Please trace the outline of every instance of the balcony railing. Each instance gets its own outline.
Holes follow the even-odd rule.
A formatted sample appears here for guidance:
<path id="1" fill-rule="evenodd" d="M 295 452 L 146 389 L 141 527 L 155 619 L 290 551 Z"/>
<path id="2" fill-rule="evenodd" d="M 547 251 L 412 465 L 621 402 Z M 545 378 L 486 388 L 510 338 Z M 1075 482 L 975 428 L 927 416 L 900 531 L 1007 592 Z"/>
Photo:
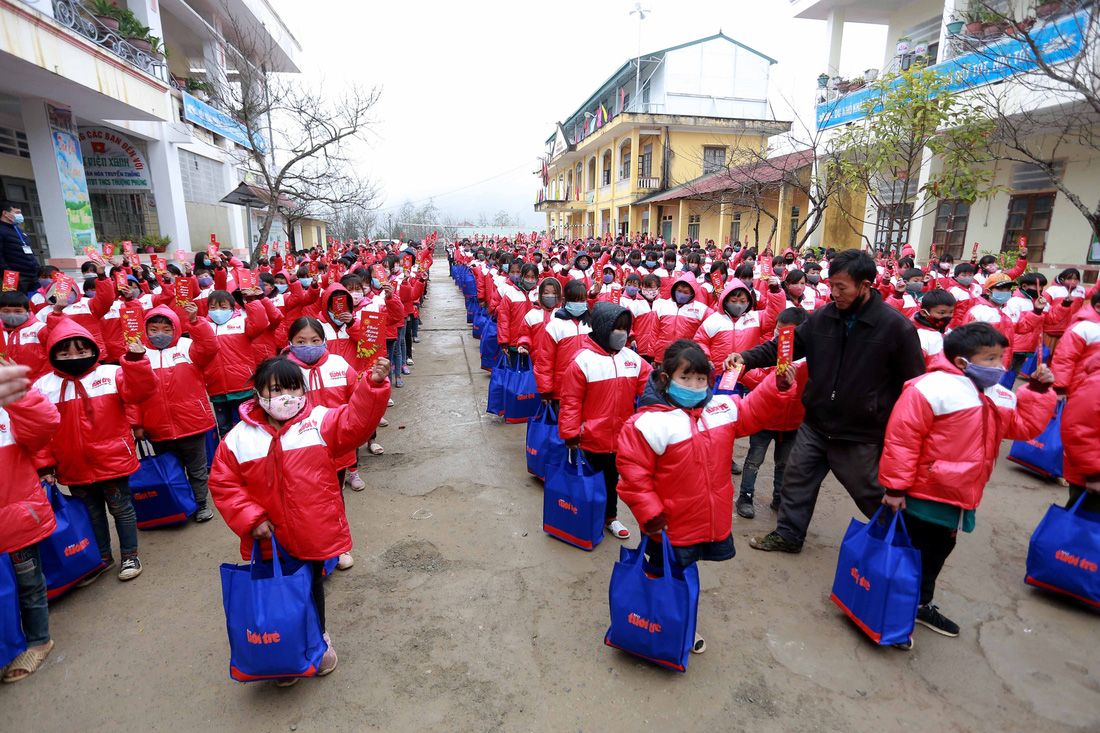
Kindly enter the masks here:
<path id="1" fill-rule="evenodd" d="M 638 188 L 641 190 L 657 190 L 660 186 L 660 179 L 656 177 L 639 177 L 638 182 Z"/>
<path id="2" fill-rule="evenodd" d="M 54 18 L 58 23 L 131 64 L 175 89 L 181 89 L 169 72 L 168 67 L 163 59 L 138 48 L 126 40 L 117 32 L 107 27 L 78 2 L 70 0 L 52 0 Z"/>

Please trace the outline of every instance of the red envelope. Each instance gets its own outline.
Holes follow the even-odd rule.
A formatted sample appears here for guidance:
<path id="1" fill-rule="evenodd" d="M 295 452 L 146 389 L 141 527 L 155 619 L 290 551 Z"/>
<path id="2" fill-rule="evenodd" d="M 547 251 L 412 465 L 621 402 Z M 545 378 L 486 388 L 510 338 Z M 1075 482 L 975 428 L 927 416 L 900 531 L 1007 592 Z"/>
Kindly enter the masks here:
<path id="1" fill-rule="evenodd" d="M 143 322 L 142 311 L 140 305 L 136 303 L 130 303 L 123 306 L 120 310 L 120 318 L 123 331 L 124 340 L 126 344 L 137 343 L 141 343 L 141 333 Z"/>
<path id="2" fill-rule="evenodd" d="M 116 287 L 121 293 L 129 290 L 128 276 L 126 272 L 120 269 L 115 271 L 114 276 Z"/>
<path id="3" fill-rule="evenodd" d="M 617 282 L 612 284 L 611 290 L 612 296 L 612 300 L 614 304 L 619 305 L 620 303 L 622 292 L 622 286 Z"/>
<path id="4" fill-rule="evenodd" d="M 380 264 L 376 264 L 371 267 L 372 277 L 378 280 L 380 284 L 385 283 L 387 280 L 386 271 L 384 266 Z"/>
<path id="5" fill-rule="evenodd" d="M 972 260 L 976 260 L 978 255 L 979 243 L 975 241 L 972 253 Z"/>
<path id="6" fill-rule="evenodd" d="M 791 363 L 793 358 L 795 326 L 791 325 L 779 329 L 778 337 L 777 368 L 777 373 L 784 373 L 786 369 Z"/>
<path id="7" fill-rule="evenodd" d="M 85 246 L 83 249 L 85 256 L 90 260 L 98 264 L 103 264 L 104 260 L 96 248 L 92 246 Z"/>
<path id="8" fill-rule="evenodd" d="M 207 251 L 208 256 L 213 260 L 217 256 L 219 252 L 218 244 L 213 240 L 213 235 L 211 235 L 211 242 L 208 246 Z"/>
<path id="9" fill-rule="evenodd" d="M 386 354 L 384 326 L 384 313 L 372 311 L 361 311 L 361 321 L 365 328 L 364 338 L 357 343 L 357 356 L 364 361 L 364 371 L 369 371 L 379 359 Z"/>
<path id="10" fill-rule="evenodd" d="M 724 286 L 721 273 L 717 271 L 712 271 L 710 274 L 710 280 L 716 296 L 720 295 Z"/>
<path id="11" fill-rule="evenodd" d="M 265 258 L 269 256 L 270 246 L 267 242 L 261 245 L 261 256 Z"/>
<path id="12" fill-rule="evenodd" d="M 123 240 L 121 244 L 122 244 L 123 253 L 127 255 L 133 254 L 133 245 L 131 241 L 127 240 Z"/>
<path id="13" fill-rule="evenodd" d="M 348 296 L 340 297 L 333 298 L 331 302 L 333 307 L 333 313 L 339 320 L 339 317 L 348 312 Z"/>
<path id="14" fill-rule="evenodd" d="M 760 260 L 761 270 L 761 279 L 766 279 L 772 277 L 774 273 L 770 257 L 765 256 Z"/>
<path id="15" fill-rule="evenodd" d="M 187 303 L 192 301 L 194 296 L 192 292 L 192 281 L 188 278 L 179 278 L 175 280 L 175 295 L 177 305 L 182 306 Z"/>
<path id="16" fill-rule="evenodd" d="M 141 254 L 134 252 L 130 257 L 132 266 L 141 266 Z"/>
<path id="17" fill-rule="evenodd" d="M 737 364 L 734 368 L 724 373 L 719 383 L 718 388 L 723 391 L 732 392 L 736 386 L 740 376 L 744 369 L 744 364 Z"/>
<path id="18" fill-rule="evenodd" d="M 114 256 L 115 252 L 115 244 L 106 241 L 103 245 L 103 253 L 104 257 L 109 258 Z"/>
<path id="19" fill-rule="evenodd" d="M 175 256 L 177 260 L 182 264 L 186 262 L 186 256 L 183 250 L 175 250 Z"/>
<path id="20" fill-rule="evenodd" d="M 406 269 L 411 269 L 414 263 L 414 256 L 409 254 L 405 254 L 402 259 L 403 265 Z"/>
<path id="21" fill-rule="evenodd" d="M 311 260 L 308 265 L 308 270 L 311 277 L 317 277 L 319 270 L 319 266 L 316 260 Z"/>
<path id="22" fill-rule="evenodd" d="M 55 280 L 55 290 L 56 302 L 64 304 L 68 304 L 68 299 L 75 281 L 71 278 L 62 274 L 63 275 Z"/>
<path id="23" fill-rule="evenodd" d="M 19 275 L 18 271 L 4 270 L 3 275 L 3 282 L 2 291 L 13 291 L 18 289 Z"/>

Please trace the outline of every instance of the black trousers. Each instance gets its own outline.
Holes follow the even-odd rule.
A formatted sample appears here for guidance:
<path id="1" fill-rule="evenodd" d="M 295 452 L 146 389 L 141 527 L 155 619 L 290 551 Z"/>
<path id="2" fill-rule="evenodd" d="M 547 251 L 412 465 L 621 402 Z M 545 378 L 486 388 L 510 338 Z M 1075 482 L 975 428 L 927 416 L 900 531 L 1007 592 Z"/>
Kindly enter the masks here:
<path id="1" fill-rule="evenodd" d="M 586 450 L 583 451 L 585 460 L 594 468 L 603 472 L 607 498 L 605 512 L 605 523 L 617 518 L 617 506 L 618 502 L 617 485 L 619 476 L 616 465 L 617 453 L 597 453 Z"/>
<path id="2" fill-rule="evenodd" d="M 322 632 L 326 632 L 325 595 L 324 577 L 323 568 L 324 564 L 323 561 L 310 561 L 312 568 L 312 591 L 317 611 Z"/>
<path id="3" fill-rule="evenodd" d="M 922 578 L 920 592 L 920 605 L 928 605 L 933 599 L 936 582 L 946 560 L 955 547 L 958 530 L 923 520 L 905 512 L 904 517 L 905 524 L 914 547 L 921 552 Z"/>

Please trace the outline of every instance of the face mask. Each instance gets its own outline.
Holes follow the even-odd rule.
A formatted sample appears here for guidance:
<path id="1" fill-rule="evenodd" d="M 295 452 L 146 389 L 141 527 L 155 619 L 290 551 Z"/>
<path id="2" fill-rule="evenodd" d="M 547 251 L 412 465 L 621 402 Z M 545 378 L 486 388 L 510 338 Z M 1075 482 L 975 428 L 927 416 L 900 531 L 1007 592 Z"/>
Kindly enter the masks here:
<path id="1" fill-rule="evenodd" d="M 521 289 L 525 291 L 529 291 L 533 289 L 537 284 L 536 282 L 524 280 L 520 280 L 518 284 Z"/>
<path id="2" fill-rule="evenodd" d="M 701 270 L 699 266 L 692 265 L 687 270 L 698 278 L 701 274 Z"/>
<path id="3" fill-rule="evenodd" d="M 258 397 L 257 402 L 265 412 L 276 420 L 285 421 L 294 417 L 302 410 L 306 402 L 306 396 L 282 395 L 272 398 Z"/>
<path id="4" fill-rule="evenodd" d="M 171 345 L 173 339 L 173 335 L 167 334 L 158 334 L 154 335 L 149 335 L 148 340 L 156 350 L 163 350 L 167 348 Z"/>
<path id="5" fill-rule="evenodd" d="M 303 288 L 309 288 L 313 282 L 313 278 L 309 277 L 305 277 L 303 278 L 299 278 L 299 282 Z"/>
<path id="6" fill-rule="evenodd" d="M 137 299 L 141 297 L 142 291 L 138 288 L 132 288 L 129 292 L 130 297 L 133 299 Z"/>
<path id="7" fill-rule="evenodd" d="M 736 319 L 743 315 L 748 309 L 748 304 L 726 302 L 723 307 L 726 313 L 732 318 Z"/>
<path id="8" fill-rule="evenodd" d="M 646 260 L 645 263 L 646 268 L 651 269 L 653 269 L 657 267 L 657 261 L 655 260 Z"/>
<path id="9" fill-rule="evenodd" d="M 655 300 L 659 294 L 659 290 L 642 290 L 641 292 L 643 296 L 646 300 L 651 301 Z"/>
<path id="10" fill-rule="evenodd" d="M 808 282 L 812 285 L 817 285 L 821 279 L 820 275 L 812 274 L 807 276 Z"/>
<path id="11" fill-rule="evenodd" d="M 674 269 L 675 263 L 674 261 L 666 261 L 664 264 L 664 268 L 665 270 L 670 272 Z"/>
<path id="12" fill-rule="evenodd" d="M 29 318 L 29 314 L 3 313 L 0 316 L 0 322 L 2 322 L 5 327 L 14 329 L 24 324 Z"/>
<path id="13" fill-rule="evenodd" d="M 1003 367 L 989 367 L 976 365 L 968 361 L 963 371 L 976 385 L 983 392 L 1001 381 L 1006 371 Z"/>
<path id="14" fill-rule="evenodd" d="M 603 277 L 603 284 L 611 284 L 614 280 L 614 275 L 610 274 L 605 274 Z"/>
<path id="15" fill-rule="evenodd" d="M 612 331 L 609 335 L 609 347 L 612 352 L 617 352 L 621 350 L 626 346 L 628 335 L 626 332 L 620 331 Z"/>
<path id="16" fill-rule="evenodd" d="M 518 284 L 520 281 L 520 277 L 519 273 L 514 275 L 509 275 L 508 278 L 513 284 Z"/>
<path id="17" fill-rule="evenodd" d="M 583 302 L 567 302 L 564 307 L 567 313 L 575 317 L 578 317 L 584 314 L 588 309 L 587 303 Z"/>
<path id="18" fill-rule="evenodd" d="M 1028 297 L 1033 300 L 1038 298 L 1038 290 L 1022 289 L 1021 293 L 1022 292 Z"/>
<path id="19" fill-rule="evenodd" d="M 950 263 L 939 263 L 939 266 L 941 270 L 945 272 L 949 271 L 951 266 Z"/>
<path id="20" fill-rule="evenodd" d="M 551 294 L 545 294 L 540 296 L 540 303 L 544 308 L 549 309 L 556 307 L 558 304 L 558 296 Z"/>
<path id="21" fill-rule="evenodd" d="M 221 309 L 208 311 L 210 319 L 219 325 L 225 325 L 233 316 L 233 310 Z"/>
<path id="22" fill-rule="evenodd" d="M 211 266 L 211 261 L 208 257 L 204 257 L 202 261 L 203 265 L 207 267 Z"/>
<path id="23" fill-rule="evenodd" d="M 197 279 L 199 285 L 204 288 L 211 286 L 213 283 L 213 278 L 204 276 Z"/>
<path id="24" fill-rule="evenodd" d="M 866 298 L 861 289 L 860 294 L 856 296 L 856 297 L 848 308 L 838 308 L 838 310 L 843 317 L 850 317 L 855 315 L 858 311 L 866 302 Z"/>
<path id="25" fill-rule="evenodd" d="M 942 333 L 945 331 L 951 320 L 951 317 L 933 317 L 925 311 L 921 311 L 920 314 L 930 326 Z"/>
<path id="26" fill-rule="evenodd" d="M 24 224 L 24 215 L 20 214 L 13 215 L 13 222 L 16 226 Z"/>
<path id="27" fill-rule="evenodd" d="M 638 259 L 632 259 L 630 260 L 629 261 L 631 266 L 636 268 L 640 266 L 642 260 Z"/>
<path id="28" fill-rule="evenodd" d="M 359 306 L 362 301 L 364 296 L 361 292 L 351 292 L 351 297 L 353 308 Z"/>
<path id="29" fill-rule="evenodd" d="M 91 356 L 74 359 L 61 360 L 59 359 L 52 362 L 54 367 L 59 371 L 71 377 L 77 377 L 91 370 L 97 360 L 97 356 Z"/>
<path id="30" fill-rule="evenodd" d="M 311 365 L 317 362 L 325 353 L 327 348 L 325 344 L 317 345 L 291 345 L 290 348 L 295 357 L 299 359 L 303 363 Z"/>
<path id="31" fill-rule="evenodd" d="M 281 294 L 285 293 L 288 290 L 289 286 L 288 284 L 276 283 L 275 286 L 276 291 Z"/>
<path id="32" fill-rule="evenodd" d="M 624 294 L 632 298 L 636 297 L 638 295 L 640 288 L 633 286 L 625 286 L 624 289 Z"/>
<path id="33" fill-rule="evenodd" d="M 990 295 L 990 300 L 999 305 L 1003 305 L 1007 303 L 1011 297 L 1011 291 L 999 290 L 994 290 Z"/>
<path id="34" fill-rule="evenodd" d="M 788 285 L 788 292 L 792 299 L 796 301 L 801 300 L 804 294 L 805 289 L 805 285 Z"/>
<path id="35" fill-rule="evenodd" d="M 582 260 L 578 265 L 578 269 L 582 270 L 582 271 L 586 270 L 591 266 L 591 262 L 586 260 Z"/>
<path id="36" fill-rule="evenodd" d="M 921 292 L 923 288 L 923 283 L 918 281 L 919 282 L 912 282 L 906 283 L 906 291 L 910 294 L 915 296 Z"/>
<path id="37" fill-rule="evenodd" d="M 486 260 L 485 259 L 485 255 L 483 253 L 477 255 L 477 260 L 482 261 Z"/>
<path id="38" fill-rule="evenodd" d="M 618 256 L 614 258 L 614 262 L 619 265 L 621 265 L 625 262 L 625 258 L 621 256 Z"/>
<path id="39" fill-rule="evenodd" d="M 997 272 L 997 265 L 993 264 L 989 264 L 991 265 L 987 265 L 982 269 L 988 274 L 993 274 Z"/>
<path id="40" fill-rule="evenodd" d="M 674 298 L 676 303 L 681 306 L 688 304 L 692 299 L 692 295 L 687 293 L 679 292 L 674 293 Z"/>
<path id="41" fill-rule="evenodd" d="M 739 252 L 741 249 L 741 247 L 739 246 L 735 246 L 733 249 L 734 252 Z"/>
<path id="42" fill-rule="evenodd" d="M 53 279 L 39 279 L 38 282 L 39 287 L 44 289 L 50 287 L 53 283 Z"/>
<path id="43" fill-rule="evenodd" d="M 959 284 L 964 287 L 969 287 L 972 283 L 974 279 L 972 276 L 959 276 L 955 278 L 958 283 Z"/>
<path id="44" fill-rule="evenodd" d="M 699 405 L 707 396 L 708 389 L 690 389 L 682 386 L 674 381 L 670 381 L 667 392 L 669 397 L 677 404 L 686 409 L 691 409 Z"/>

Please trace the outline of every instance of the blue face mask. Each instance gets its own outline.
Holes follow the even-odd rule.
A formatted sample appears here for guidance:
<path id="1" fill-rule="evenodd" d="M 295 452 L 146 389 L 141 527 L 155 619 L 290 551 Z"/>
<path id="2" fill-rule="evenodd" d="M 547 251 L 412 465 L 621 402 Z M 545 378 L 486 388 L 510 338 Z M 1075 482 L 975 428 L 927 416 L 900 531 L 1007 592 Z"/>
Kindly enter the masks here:
<path id="1" fill-rule="evenodd" d="M 208 313 L 211 320 L 220 325 L 224 325 L 232 318 L 234 311 L 227 309 L 211 309 Z"/>
<path id="2" fill-rule="evenodd" d="M 681 306 L 688 304 L 692 299 L 692 295 L 687 293 L 679 292 L 674 293 L 674 298 L 676 303 Z"/>
<path id="3" fill-rule="evenodd" d="M 629 297 L 633 298 L 637 296 L 641 288 L 634 286 L 626 286 L 623 293 Z"/>
<path id="4" fill-rule="evenodd" d="M 24 215 L 20 213 L 13 216 L 13 223 L 17 226 L 24 224 Z"/>
<path id="5" fill-rule="evenodd" d="M 518 284 L 520 281 L 520 275 L 518 274 L 508 275 L 510 281 L 514 284 Z"/>
<path id="6" fill-rule="evenodd" d="M 197 278 L 197 281 L 200 286 L 204 288 L 209 287 L 213 284 L 213 278 L 204 276 Z"/>
<path id="7" fill-rule="evenodd" d="M 286 292 L 288 290 L 289 284 L 277 283 L 275 285 L 277 292 L 281 294 Z"/>
<path id="8" fill-rule="evenodd" d="M 309 365 L 315 364 L 325 353 L 327 348 L 325 344 L 317 345 L 291 345 L 290 348 L 293 354 L 302 362 Z"/>
<path id="9" fill-rule="evenodd" d="M 611 284 L 614 280 L 614 274 L 605 274 L 603 277 L 603 284 Z"/>
<path id="10" fill-rule="evenodd" d="M 563 306 L 567 313 L 575 317 L 578 317 L 582 315 L 588 310 L 588 306 L 586 302 L 568 302 Z"/>
<path id="11" fill-rule="evenodd" d="M 1001 291 L 996 290 L 990 293 L 990 300 L 999 305 L 1003 305 L 1007 303 L 1012 296 L 1011 291 L 999 290 Z"/>
<path id="12" fill-rule="evenodd" d="M 372 289 L 379 290 L 381 289 L 381 285 L 377 278 L 371 278 L 371 285 Z"/>
<path id="13" fill-rule="evenodd" d="M 999 383 L 1005 374 L 1006 370 L 1002 367 L 991 367 L 976 365 L 968 361 L 963 371 L 965 375 L 973 381 L 980 391 L 984 391 Z"/>
<path id="14" fill-rule="evenodd" d="M 313 278 L 309 277 L 298 278 L 298 281 L 305 290 L 310 287 L 313 281 Z"/>
<path id="15" fill-rule="evenodd" d="M 707 397 L 708 389 L 691 389 L 684 387 L 673 381 L 670 381 L 667 392 L 668 396 L 678 405 L 686 409 L 691 409 L 698 406 Z"/>

